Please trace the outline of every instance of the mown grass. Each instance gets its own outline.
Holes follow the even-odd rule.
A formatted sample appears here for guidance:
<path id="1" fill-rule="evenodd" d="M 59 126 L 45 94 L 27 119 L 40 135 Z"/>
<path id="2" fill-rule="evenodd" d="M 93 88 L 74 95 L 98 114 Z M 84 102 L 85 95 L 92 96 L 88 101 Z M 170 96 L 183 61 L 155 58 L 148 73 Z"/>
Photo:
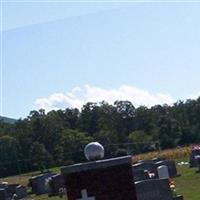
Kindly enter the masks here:
<path id="1" fill-rule="evenodd" d="M 182 194 L 184 196 L 184 200 L 200 200 L 200 173 L 196 173 L 196 169 L 192 168 L 189 168 L 188 164 L 183 166 L 179 166 L 177 167 L 179 172 L 181 175 L 181 176 L 174 179 L 175 183 L 178 193 Z"/>

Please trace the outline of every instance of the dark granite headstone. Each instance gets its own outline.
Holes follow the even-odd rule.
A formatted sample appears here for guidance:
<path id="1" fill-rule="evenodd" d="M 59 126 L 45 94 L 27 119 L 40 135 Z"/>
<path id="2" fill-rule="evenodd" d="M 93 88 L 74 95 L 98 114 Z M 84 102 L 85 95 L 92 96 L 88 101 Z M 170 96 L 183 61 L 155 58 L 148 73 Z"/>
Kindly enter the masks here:
<path id="1" fill-rule="evenodd" d="M 155 163 L 149 162 L 141 162 L 143 163 L 139 163 L 132 165 L 133 170 L 146 170 L 150 173 L 153 173 L 155 175 L 154 178 L 158 178 L 157 165 Z"/>
<path id="2" fill-rule="evenodd" d="M 123 157 L 111 159 L 95 161 L 90 162 L 86 163 L 73 165 L 61 168 L 61 171 L 64 176 L 65 181 L 66 185 L 68 200 L 137 200 L 134 182 L 133 181 L 133 177 L 131 164 L 132 160 L 130 155 L 126 157 Z"/>
<path id="3" fill-rule="evenodd" d="M 137 194 L 137 200 L 173 200 L 173 199 L 168 179 L 151 179 L 153 180 L 148 180 L 137 182 L 135 183 Z"/>
<path id="4" fill-rule="evenodd" d="M 6 189 L 8 186 L 8 184 L 0 183 L 0 189 Z"/>
<path id="5" fill-rule="evenodd" d="M 10 196 L 11 198 L 16 191 L 16 187 L 19 185 L 17 184 L 8 184 L 7 187 L 7 189 L 6 189 L 9 196 Z"/>
<path id="6" fill-rule="evenodd" d="M 64 178 L 62 174 L 57 174 L 53 176 L 52 175 L 50 182 L 50 190 L 51 190 L 49 194 L 49 196 L 61 195 L 62 194 L 66 193 L 65 183 L 64 182 Z"/>
<path id="7" fill-rule="evenodd" d="M 192 150 L 190 157 L 190 167 L 198 167 L 198 160 L 200 157 L 200 149 L 194 149 L 196 150 Z"/>
<path id="8" fill-rule="evenodd" d="M 153 158 L 152 160 L 154 163 L 165 160 L 165 158 L 157 157 Z"/>
<path id="9" fill-rule="evenodd" d="M 43 174 L 33 177 L 29 179 L 29 185 L 30 185 L 32 189 L 32 193 L 39 195 L 40 194 L 44 194 L 49 192 L 49 189 L 50 188 L 46 187 L 46 179 L 47 179 L 53 176 L 54 175 L 56 174 L 48 173 L 44 173 L 46 174 Z"/>
<path id="10" fill-rule="evenodd" d="M 134 170 L 133 168 L 133 174 L 135 183 L 136 181 L 140 181 L 150 179 L 148 172 L 149 171 L 141 170 Z"/>
<path id="11" fill-rule="evenodd" d="M 140 160 L 135 164 L 140 163 L 156 163 L 152 160 Z"/>
<path id="12" fill-rule="evenodd" d="M 7 194 L 6 189 L 2 188 L 0 188 L 0 200 L 6 200 L 7 198 Z"/>
<path id="13" fill-rule="evenodd" d="M 18 185 L 15 190 L 15 194 L 16 194 L 18 199 L 21 199 L 27 197 L 28 194 L 27 193 L 26 187 L 21 185 Z"/>
<path id="14" fill-rule="evenodd" d="M 170 178 L 172 178 L 178 176 L 178 175 L 175 162 L 174 160 L 164 160 L 156 163 L 157 167 L 164 165 L 168 167 L 168 170 Z"/>

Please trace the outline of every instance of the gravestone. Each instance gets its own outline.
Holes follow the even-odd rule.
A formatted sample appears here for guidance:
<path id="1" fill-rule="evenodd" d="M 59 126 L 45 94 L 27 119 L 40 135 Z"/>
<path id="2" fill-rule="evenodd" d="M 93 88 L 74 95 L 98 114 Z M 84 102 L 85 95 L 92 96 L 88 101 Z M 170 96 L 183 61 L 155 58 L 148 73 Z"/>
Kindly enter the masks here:
<path id="1" fill-rule="evenodd" d="M 192 147 L 192 151 L 190 157 L 190 167 L 198 167 L 198 160 L 200 157 L 200 145 L 196 145 Z"/>
<path id="2" fill-rule="evenodd" d="M 132 170 L 135 183 L 137 181 L 138 181 L 150 179 L 148 172 L 149 171 L 143 170 L 133 170 L 135 169 Z"/>
<path id="3" fill-rule="evenodd" d="M 138 160 L 140 161 L 136 162 L 136 164 L 141 163 L 156 163 L 152 160 Z"/>
<path id="4" fill-rule="evenodd" d="M 10 198 L 11 197 L 12 197 L 15 192 L 16 192 L 16 186 L 17 188 L 18 184 L 9 184 L 8 183 L 7 188 L 6 190 Z"/>
<path id="5" fill-rule="evenodd" d="M 64 182 L 64 178 L 62 174 L 57 174 L 53 176 L 52 175 L 50 182 L 49 181 L 50 187 L 50 191 L 49 196 L 61 195 L 59 194 L 64 193 L 62 194 L 66 193 L 65 183 Z"/>
<path id="6" fill-rule="evenodd" d="M 161 166 L 160 166 L 157 168 L 158 174 L 159 179 L 169 179 L 169 176 L 168 167 L 164 165 L 163 165 Z"/>
<path id="7" fill-rule="evenodd" d="M 155 163 L 149 162 L 141 162 L 143 163 L 139 163 L 132 165 L 133 170 L 147 170 L 149 173 L 154 174 L 154 178 L 158 178 L 157 165 Z"/>
<path id="8" fill-rule="evenodd" d="M 137 200 L 173 200 L 173 199 L 168 179 L 154 179 L 150 180 L 140 181 L 135 183 L 137 194 Z"/>
<path id="9" fill-rule="evenodd" d="M 43 174 L 33 177 L 29 179 L 29 185 L 30 185 L 32 189 L 32 193 L 39 195 L 40 194 L 44 194 L 50 192 L 49 188 L 47 187 L 46 186 L 46 179 L 47 179 L 53 176 L 54 175 L 56 174 L 48 173 L 44 173 L 46 174 Z"/>
<path id="10" fill-rule="evenodd" d="M 164 165 L 168 167 L 168 170 L 170 178 L 172 178 L 180 175 L 177 173 L 176 165 L 174 160 L 164 160 L 156 163 L 157 167 Z"/>
<path id="11" fill-rule="evenodd" d="M 6 195 L 9 199 L 15 194 L 17 195 L 17 199 L 25 198 L 27 195 L 26 187 L 18 184 L 9 184 L 3 185 L 5 184 L 0 184 L 0 188 L 3 189 L 5 189 L 6 193 Z"/>
<path id="12" fill-rule="evenodd" d="M 17 199 L 21 199 L 27 197 L 28 194 L 27 193 L 26 187 L 21 185 L 18 185 L 15 190 L 15 194 L 17 195 Z"/>
<path id="13" fill-rule="evenodd" d="M 165 158 L 160 157 L 156 157 L 151 160 L 154 162 L 154 163 L 165 160 Z"/>
<path id="14" fill-rule="evenodd" d="M 0 188 L 2 189 L 6 189 L 8 186 L 8 184 L 0 183 Z"/>
<path id="15" fill-rule="evenodd" d="M 200 173 L 200 158 L 198 158 L 197 161 L 197 167 L 198 167 L 196 172 L 199 173 Z"/>
<path id="16" fill-rule="evenodd" d="M 157 162 L 165 160 L 164 158 L 159 157 L 155 157 L 155 158 L 148 160 L 140 160 L 134 163 L 134 164 L 143 163 L 154 163 L 155 164 Z"/>
<path id="17" fill-rule="evenodd" d="M 61 171 L 64 177 L 67 192 L 68 200 L 137 200 L 131 165 L 132 159 L 130 155 L 125 157 L 113 158 L 114 159 L 99 160 L 68 166 L 61 168 Z M 97 159 L 99 157 L 94 150 Z M 93 158 L 93 156 L 90 157 Z"/>
<path id="18" fill-rule="evenodd" d="M 7 198 L 7 194 L 6 189 L 2 188 L 0 188 L 0 200 L 6 200 Z"/>

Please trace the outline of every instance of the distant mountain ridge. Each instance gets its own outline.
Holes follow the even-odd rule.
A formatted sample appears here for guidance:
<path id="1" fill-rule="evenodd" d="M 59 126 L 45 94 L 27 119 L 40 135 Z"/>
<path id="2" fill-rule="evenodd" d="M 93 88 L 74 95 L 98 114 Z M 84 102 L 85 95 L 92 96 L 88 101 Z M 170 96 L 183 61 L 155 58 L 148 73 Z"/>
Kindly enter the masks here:
<path id="1" fill-rule="evenodd" d="M 0 117 L 0 122 L 8 123 L 13 124 L 18 120 L 12 118 L 1 116 Z"/>

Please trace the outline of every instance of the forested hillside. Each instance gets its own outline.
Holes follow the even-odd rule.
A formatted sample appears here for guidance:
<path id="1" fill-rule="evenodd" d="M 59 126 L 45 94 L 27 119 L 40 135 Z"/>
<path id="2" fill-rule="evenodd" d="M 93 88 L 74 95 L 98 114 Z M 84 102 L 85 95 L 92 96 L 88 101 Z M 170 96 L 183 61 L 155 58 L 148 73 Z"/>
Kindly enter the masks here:
<path id="1" fill-rule="evenodd" d="M 113 106 L 105 102 L 99 104 L 93 103 L 88 103 L 83 106 L 82 110 L 65 108 L 66 110 L 51 111 L 47 113 L 43 110 L 35 111 L 31 111 L 27 118 L 18 121 L 14 124 L 0 123 L 0 176 L 4 176 L 58 165 L 70 164 L 70 163 L 83 161 L 84 157 L 82 152 L 84 145 L 91 141 L 98 141 L 104 145 L 106 149 L 106 156 L 112 156 L 119 155 L 128 149 L 120 148 L 114 144 L 131 143 L 131 153 L 140 153 L 160 148 L 163 149 L 200 142 L 200 97 L 196 100 L 188 100 L 184 102 L 179 101 L 172 106 L 164 105 L 163 106 L 157 105 L 150 108 L 142 106 L 135 108 L 130 101 L 116 101 Z"/>

